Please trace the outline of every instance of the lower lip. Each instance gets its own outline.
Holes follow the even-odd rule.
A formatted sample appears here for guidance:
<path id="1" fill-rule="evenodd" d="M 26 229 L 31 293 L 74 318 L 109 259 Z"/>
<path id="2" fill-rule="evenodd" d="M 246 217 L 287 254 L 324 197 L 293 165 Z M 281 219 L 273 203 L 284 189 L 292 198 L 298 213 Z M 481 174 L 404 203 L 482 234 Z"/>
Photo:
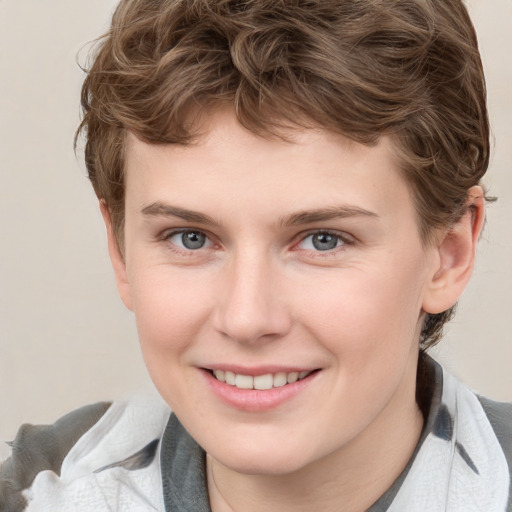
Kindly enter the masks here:
<path id="1" fill-rule="evenodd" d="M 202 369 L 202 371 L 210 388 L 217 397 L 223 402 L 233 407 L 243 411 L 254 412 L 260 412 L 270 410 L 278 407 L 291 399 L 311 385 L 319 373 L 319 371 L 315 371 L 306 377 L 293 383 L 279 387 L 266 390 L 240 389 L 217 380 L 210 371 Z"/>

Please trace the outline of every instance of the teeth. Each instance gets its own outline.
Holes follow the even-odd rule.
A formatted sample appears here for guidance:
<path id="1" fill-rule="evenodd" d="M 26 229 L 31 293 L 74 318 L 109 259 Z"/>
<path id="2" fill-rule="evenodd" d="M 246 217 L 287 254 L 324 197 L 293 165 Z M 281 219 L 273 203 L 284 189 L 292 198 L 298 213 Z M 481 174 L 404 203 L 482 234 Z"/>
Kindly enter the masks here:
<path id="1" fill-rule="evenodd" d="M 235 385 L 237 388 L 244 389 L 253 389 L 253 383 L 254 379 L 252 376 L 248 376 L 239 374 L 237 374 L 235 380 Z"/>
<path id="2" fill-rule="evenodd" d="M 265 374 L 267 375 L 262 375 L 254 377 L 254 389 L 260 390 L 264 390 L 271 389 L 273 386 L 273 376 L 270 374 Z"/>
<path id="3" fill-rule="evenodd" d="M 215 369 L 214 374 L 218 381 L 224 382 L 226 381 L 225 372 L 221 370 L 216 370 Z"/>
<path id="4" fill-rule="evenodd" d="M 274 376 L 273 383 L 274 387 L 281 387 L 287 384 L 287 374 L 282 372 L 275 375 Z"/>
<path id="5" fill-rule="evenodd" d="M 241 374 L 236 374 L 230 371 L 214 370 L 213 373 L 216 379 L 220 381 L 236 387 L 240 389 L 246 389 L 267 390 L 272 388 L 281 387 L 295 382 L 304 378 L 310 374 L 310 371 L 293 372 L 287 373 L 283 372 L 279 372 L 275 374 L 268 374 L 260 375 L 255 377 Z"/>
<path id="6" fill-rule="evenodd" d="M 289 383 L 293 383 L 297 381 L 299 377 L 299 373 L 297 372 L 292 372 L 287 375 L 287 382 Z"/>

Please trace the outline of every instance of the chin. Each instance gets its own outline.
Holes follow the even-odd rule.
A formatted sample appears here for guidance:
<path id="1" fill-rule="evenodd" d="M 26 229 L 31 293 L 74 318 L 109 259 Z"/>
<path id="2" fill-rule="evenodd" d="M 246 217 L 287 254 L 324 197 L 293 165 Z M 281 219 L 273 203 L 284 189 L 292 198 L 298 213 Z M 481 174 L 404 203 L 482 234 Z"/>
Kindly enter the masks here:
<path id="1" fill-rule="evenodd" d="M 284 476 L 295 472 L 303 468 L 306 464 L 296 461 L 285 460 L 273 458 L 269 460 L 267 457 L 261 457 L 256 460 L 253 458 L 244 458 L 242 459 L 234 457 L 227 460 L 219 460 L 223 465 L 240 474 L 266 476 Z"/>
<path id="2" fill-rule="evenodd" d="M 295 445 L 294 447 L 285 447 L 281 446 L 279 450 L 274 445 L 270 446 L 260 445 L 253 446 L 241 445 L 236 445 L 239 443 L 230 443 L 225 451 L 216 446 L 214 450 L 207 452 L 216 460 L 226 467 L 241 474 L 279 476 L 293 473 L 303 468 L 313 461 L 314 457 L 310 457 L 302 450 Z"/>

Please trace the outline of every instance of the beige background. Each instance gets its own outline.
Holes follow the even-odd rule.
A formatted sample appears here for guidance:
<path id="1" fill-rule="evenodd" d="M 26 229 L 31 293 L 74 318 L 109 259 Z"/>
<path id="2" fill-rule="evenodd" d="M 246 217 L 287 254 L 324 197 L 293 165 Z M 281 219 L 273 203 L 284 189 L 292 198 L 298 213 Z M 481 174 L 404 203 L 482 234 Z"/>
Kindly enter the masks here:
<path id="1" fill-rule="evenodd" d="M 140 357 L 133 320 L 118 299 L 107 256 L 104 229 L 80 157 L 75 158 L 72 147 L 73 135 L 79 116 L 79 88 L 83 76 L 75 61 L 78 50 L 104 30 L 114 4 L 113 0 L 0 0 L 0 399 L 0 440 L 11 439 L 21 422 L 49 422 L 70 409 L 92 401 L 115 398 L 138 389 L 151 386 Z M 488 226 L 481 244 L 475 276 L 438 355 L 458 376 L 477 390 L 497 399 L 512 400 L 511 344 L 512 292 L 512 81 L 512 2 L 508 0 L 471 0 L 470 7 L 479 35 L 488 81 L 490 111 L 496 146 L 487 183 L 500 200 L 488 210 Z"/>

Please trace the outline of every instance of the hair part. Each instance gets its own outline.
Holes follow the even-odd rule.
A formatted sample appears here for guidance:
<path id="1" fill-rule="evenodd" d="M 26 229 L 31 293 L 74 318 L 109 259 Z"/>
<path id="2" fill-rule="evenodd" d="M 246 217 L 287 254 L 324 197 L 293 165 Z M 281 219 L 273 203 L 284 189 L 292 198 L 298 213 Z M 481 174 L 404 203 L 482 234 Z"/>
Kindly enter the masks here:
<path id="1" fill-rule="evenodd" d="M 76 134 L 85 133 L 85 160 L 91 182 L 98 197 L 108 205 L 119 245 L 123 246 L 125 162 L 126 135 L 129 131 L 145 142 L 155 144 L 188 144 L 195 139 L 193 112 L 223 103 L 233 105 L 241 125 L 264 137 L 281 136 L 283 127 L 324 127 L 362 144 L 373 145 L 385 134 L 394 140 L 402 171 L 414 197 L 420 233 L 424 243 L 432 243 L 432 234 L 440 228 L 447 229 L 462 216 L 466 209 L 468 189 L 480 183 L 489 163 L 489 128 L 487 116 L 485 83 L 475 32 L 463 2 L 458 0 L 122 0 L 115 12 L 109 32 L 99 40 L 82 89 L 83 120 Z M 427 316 L 421 338 L 423 349 L 439 341 L 444 323 L 453 315 L 453 310 Z"/>

